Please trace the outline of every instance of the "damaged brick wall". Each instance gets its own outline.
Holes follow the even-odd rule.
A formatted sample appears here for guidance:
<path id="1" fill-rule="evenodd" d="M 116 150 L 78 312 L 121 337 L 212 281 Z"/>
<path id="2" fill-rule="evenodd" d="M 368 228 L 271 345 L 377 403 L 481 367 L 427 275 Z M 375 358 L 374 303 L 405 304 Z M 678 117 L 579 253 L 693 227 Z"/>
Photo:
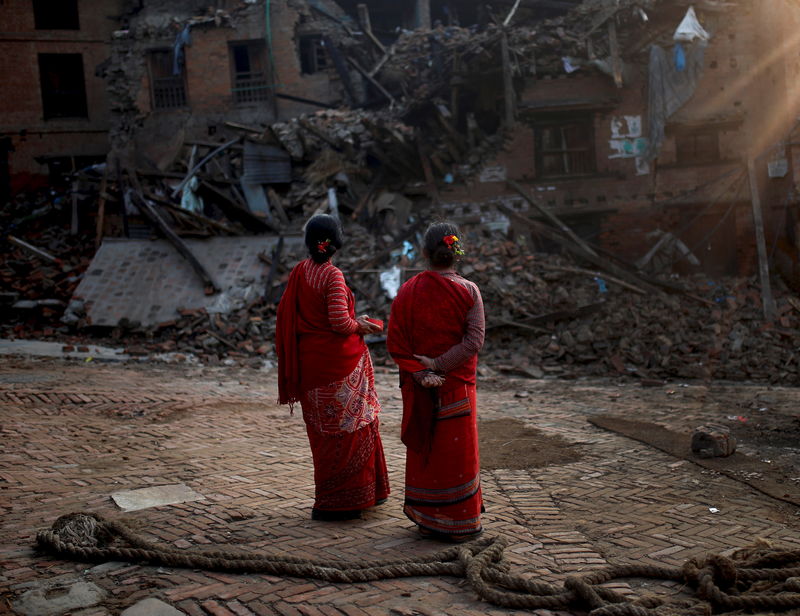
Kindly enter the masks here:
<path id="1" fill-rule="evenodd" d="M 0 3 L 0 80 L 3 84 L 3 95 L 0 99 L 0 134 L 9 137 L 14 150 L 8 158 L 12 193 L 43 183 L 48 173 L 48 167 L 41 157 L 89 157 L 106 155 L 108 147 L 107 132 L 111 122 L 104 82 L 95 75 L 95 67 L 108 56 L 112 30 L 121 11 L 122 0 L 79 0 L 72 5 L 74 22 L 49 23 L 36 20 L 32 2 Z M 66 100 L 74 104 L 58 106 Z"/>
<path id="2" fill-rule="evenodd" d="M 115 33 L 113 52 L 105 72 L 116 119 L 111 136 L 114 149 L 136 159 L 137 163 L 166 167 L 185 141 L 219 140 L 226 131 L 225 123 L 230 122 L 259 127 L 317 108 L 306 104 L 275 97 L 276 92 L 329 104 L 336 104 L 343 99 L 341 86 L 330 61 L 309 74 L 303 74 L 299 52 L 300 37 L 310 35 L 327 36 L 336 41 L 343 40 L 343 26 L 336 20 L 346 20 L 344 13 L 332 2 L 316 2 L 326 14 L 312 10 L 307 3 L 296 0 L 279 0 L 262 2 L 225 2 L 225 8 L 207 9 L 205 4 L 189 1 L 148 3 L 143 10 L 130 15 L 127 28 Z M 176 77 L 164 64 L 172 62 L 176 36 L 188 26 L 192 43 L 184 47 L 185 61 Z M 263 79 L 255 89 L 241 88 L 239 62 Z M 171 75 L 179 92 L 172 95 L 168 89 Z M 266 36 L 269 24 L 271 37 Z"/>
<path id="3" fill-rule="evenodd" d="M 502 198 L 521 204 L 521 199 L 503 184 L 506 178 L 520 181 L 544 203 L 566 218 L 577 221 L 595 211 L 602 225 L 597 236 L 604 246 L 630 262 L 642 257 L 656 241 L 645 234 L 659 228 L 670 232 L 682 230 L 685 243 L 696 247 L 708 273 L 751 273 L 756 264 L 750 195 L 745 163 L 747 155 L 759 156 L 758 175 L 769 244 L 773 245 L 781 233 L 793 176 L 790 172 L 783 178 L 767 178 L 766 161 L 783 153 L 775 144 L 785 139 L 800 113 L 795 77 L 800 73 L 800 40 L 796 35 L 800 6 L 779 0 L 780 11 L 752 2 L 740 2 L 735 10 L 700 11 L 704 26 L 713 34 L 706 51 L 701 82 L 690 102 L 670 119 L 664 144 L 657 159 L 642 169 L 634 156 L 622 155 L 615 149 L 620 125 L 623 139 L 635 144 L 637 134 L 628 134 L 624 118 L 633 117 L 642 123 L 641 137 L 646 137 L 648 60 L 649 46 L 629 39 L 623 53 L 629 74 L 626 86 L 617 90 L 609 77 L 578 72 L 560 77 L 527 80 L 518 100 L 518 120 L 500 152 L 483 167 L 492 173 L 477 174 L 465 186 L 444 191 L 442 199 L 455 204 Z M 547 177 L 537 166 L 537 122 L 557 113 L 591 117 L 595 168 L 590 172 L 569 177 Z M 662 13 L 652 13 L 647 32 L 641 36 L 671 49 L 671 37 L 686 8 L 675 6 Z M 688 160 L 687 142 L 698 147 L 698 160 Z M 708 134 L 708 144 L 697 139 L 696 134 Z M 696 222 L 688 228 L 686 223 L 702 212 Z M 712 231 L 714 239 L 702 241 Z"/>

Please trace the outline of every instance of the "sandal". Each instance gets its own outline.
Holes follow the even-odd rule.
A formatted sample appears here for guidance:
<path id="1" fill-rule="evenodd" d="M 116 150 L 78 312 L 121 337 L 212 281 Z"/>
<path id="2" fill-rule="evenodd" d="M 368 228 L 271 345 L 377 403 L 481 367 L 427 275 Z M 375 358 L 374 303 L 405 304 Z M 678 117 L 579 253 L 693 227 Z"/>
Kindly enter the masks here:
<path id="1" fill-rule="evenodd" d="M 360 510 L 322 510 L 313 508 L 311 518 L 312 520 L 323 521 L 343 521 L 347 520 L 360 519 L 362 511 Z"/>

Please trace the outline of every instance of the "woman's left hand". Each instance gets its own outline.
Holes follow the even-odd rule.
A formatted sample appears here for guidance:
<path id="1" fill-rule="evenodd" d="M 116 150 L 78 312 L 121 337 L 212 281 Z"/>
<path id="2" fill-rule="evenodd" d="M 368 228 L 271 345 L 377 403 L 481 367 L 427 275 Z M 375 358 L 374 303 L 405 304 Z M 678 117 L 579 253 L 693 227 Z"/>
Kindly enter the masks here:
<path id="1" fill-rule="evenodd" d="M 367 315 L 361 316 L 356 319 L 359 326 L 358 333 L 361 335 L 372 334 L 376 334 L 382 332 L 382 328 L 378 325 L 369 321 Z"/>
<path id="2" fill-rule="evenodd" d="M 423 364 L 426 369 L 436 371 L 435 360 L 427 356 L 421 355 L 416 355 L 415 353 L 414 357 Z"/>

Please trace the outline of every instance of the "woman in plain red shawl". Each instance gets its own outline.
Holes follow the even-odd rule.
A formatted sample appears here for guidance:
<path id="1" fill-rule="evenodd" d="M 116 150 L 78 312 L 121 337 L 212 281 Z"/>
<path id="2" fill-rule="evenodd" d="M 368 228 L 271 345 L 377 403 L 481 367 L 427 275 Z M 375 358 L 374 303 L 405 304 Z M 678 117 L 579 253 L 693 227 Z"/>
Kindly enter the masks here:
<path id="1" fill-rule="evenodd" d="M 481 532 L 482 502 L 476 414 L 476 378 L 477 354 L 483 344 L 485 325 L 482 299 L 478 287 L 460 276 L 453 269 L 458 257 L 463 254 L 457 228 L 449 223 L 438 223 L 427 229 L 423 248 L 431 269 L 411 278 L 402 286 L 392 305 L 387 344 L 390 353 L 400 368 L 400 382 L 403 400 L 401 438 L 407 449 L 404 512 L 416 524 L 423 535 L 453 541 L 467 540 Z"/>
<path id="2" fill-rule="evenodd" d="M 332 216 L 320 215 L 310 218 L 305 229 L 305 242 L 311 256 L 293 268 L 278 309 L 276 329 L 276 346 L 279 370 L 279 402 L 291 406 L 300 401 L 314 463 L 315 497 L 311 518 L 321 520 L 339 520 L 359 517 L 361 510 L 383 502 L 389 494 L 388 477 L 379 430 L 378 414 L 381 408 L 374 387 L 374 373 L 370 355 L 362 336 L 381 329 L 363 317 L 355 318 L 353 294 L 346 285 L 341 271 L 330 262 L 331 257 L 343 244 L 341 226 Z"/>

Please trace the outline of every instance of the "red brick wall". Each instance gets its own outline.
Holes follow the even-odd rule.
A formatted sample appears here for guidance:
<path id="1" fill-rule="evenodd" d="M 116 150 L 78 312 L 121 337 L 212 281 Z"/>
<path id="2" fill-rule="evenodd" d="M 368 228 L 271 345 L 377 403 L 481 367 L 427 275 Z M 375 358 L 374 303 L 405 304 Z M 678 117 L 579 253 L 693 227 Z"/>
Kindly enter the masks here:
<path id="1" fill-rule="evenodd" d="M 237 18 L 236 28 L 203 25 L 192 28 L 192 45 L 186 48 L 186 65 L 188 106 L 200 125 L 203 115 L 209 122 L 239 119 L 244 122 L 263 123 L 267 121 L 284 120 L 319 108 L 279 98 L 259 108 L 241 109 L 233 104 L 229 42 L 264 39 L 266 20 L 262 5 L 257 5 L 244 17 Z M 328 69 L 312 75 L 302 75 L 295 31 L 301 17 L 284 0 L 271 3 L 272 48 L 275 91 L 327 103 L 337 103 L 341 97 L 334 69 Z M 151 107 L 148 77 L 144 74 L 137 98 L 139 108 L 146 113 L 154 112 Z M 170 46 L 171 42 L 164 41 L 165 46 Z"/>
<path id="2" fill-rule="evenodd" d="M 729 269 L 747 273 L 755 267 L 749 186 L 743 173 L 747 152 L 758 154 L 784 137 L 800 112 L 800 6 L 785 0 L 776 0 L 781 9 L 762 3 L 741 3 L 735 11 L 699 15 L 713 35 L 705 54 L 705 70 L 694 96 L 671 120 L 686 123 L 707 123 L 714 120 L 740 118 L 739 122 L 720 133 L 721 163 L 682 167 L 675 154 L 675 136 L 669 132 L 649 175 L 637 175 L 633 159 L 610 158 L 611 118 L 626 115 L 642 116 L 645 138 L 647 134 L 647 89 L 646 50 L 633 59 L 641 63 L 632 82 L 617 90 L 609 77 L 575 75 L 532 82 L 522 95 L 520 119 L 499 153 L 486 166 L 504 166 L 510 179 L 518 180 L 545 203 L 565 215 L 571 210 L 616 208 L 617 214 L 605 215 L 600 237 L 606 247 L 631 261 L 642 256 L 653 242 L 643 236 L 656 228 L 673 231 L 685 228 L 686 241 L 696 243 L 714 227 L 733 204 L 732 222 L 719 228 L 735 229 L 738 241 L 736 252 L 721 244 L 736 240 L 718 233 L 704 246 L 713 272 L 726 269 L 720 261 L 729 259 Z M 543 106 L 560 101 L 593 100 L 597 105 L 616 96 L 620 101 L 612 110 L 594 111 L 597 173 L 588 178 L 549 180 L 536 178 L 534 131 L 525 117 L 525 106 Z M 766 156 L 757 161 L 769 242 L 773 241 L 772 231 L 780 227 L 783 204 L 791 186 L 791 177 L 783 181 L 766 178 Z M 515 193 L 502 183 L 483 183 L 473 180 L 466 186 L 445 190 L 443 197 L 454 204 L 502 198 L 515 198 Z M 687 223 L 708 207 L 708 212 L 687 228 Z M 724 182 L 712 182 L 724 174 L 729 174 Z"/>
<path id="3" fill-rule="evenodd" d="M 334 69 L 330 68 L 312 75 L 302 75 L 301 71 L 296 30 L 300 16 L 284 2 L 274 2 L 272 15 L 273 35 L 273 47 L 277 89 L 280 92 L 326 103 L 338 102 L 341 98 L 337 75 Z M 277 101 L 277 106 L 279 119 L 284 120 L 305 113 L 313 112 L 319 108 L 283 99 Z"/>
<path id="4" fill-rule="evenodd" d="M 108 57 L 111 35 L 116 26 L 114 20 L 109 18 L 120 14 L 122 0 L 106 0 L 100 1 L 80 0 L 79 5 L 80 30 L 35 30 L 32 6 L 30 2 L 0 2 L 0 81 L 3 85 L 3 95 L 0 99 L 0 133 L 11 135 L 15 151 L 10 154 L 10 169 L 13 176 L 25 178 L 46 173 L 47 167 L 38 163 L 33 158 L 43 155 L 102 155 L 108 150 L 107 135 L 110 119 L 104 81 L 95 76 L 95 67 Z M 43 120 L 37 53 L 82 53 L 89 119 L 61 119 Z M 28 136 L 22 136 L 21 131 L 26 131 Z"/>

